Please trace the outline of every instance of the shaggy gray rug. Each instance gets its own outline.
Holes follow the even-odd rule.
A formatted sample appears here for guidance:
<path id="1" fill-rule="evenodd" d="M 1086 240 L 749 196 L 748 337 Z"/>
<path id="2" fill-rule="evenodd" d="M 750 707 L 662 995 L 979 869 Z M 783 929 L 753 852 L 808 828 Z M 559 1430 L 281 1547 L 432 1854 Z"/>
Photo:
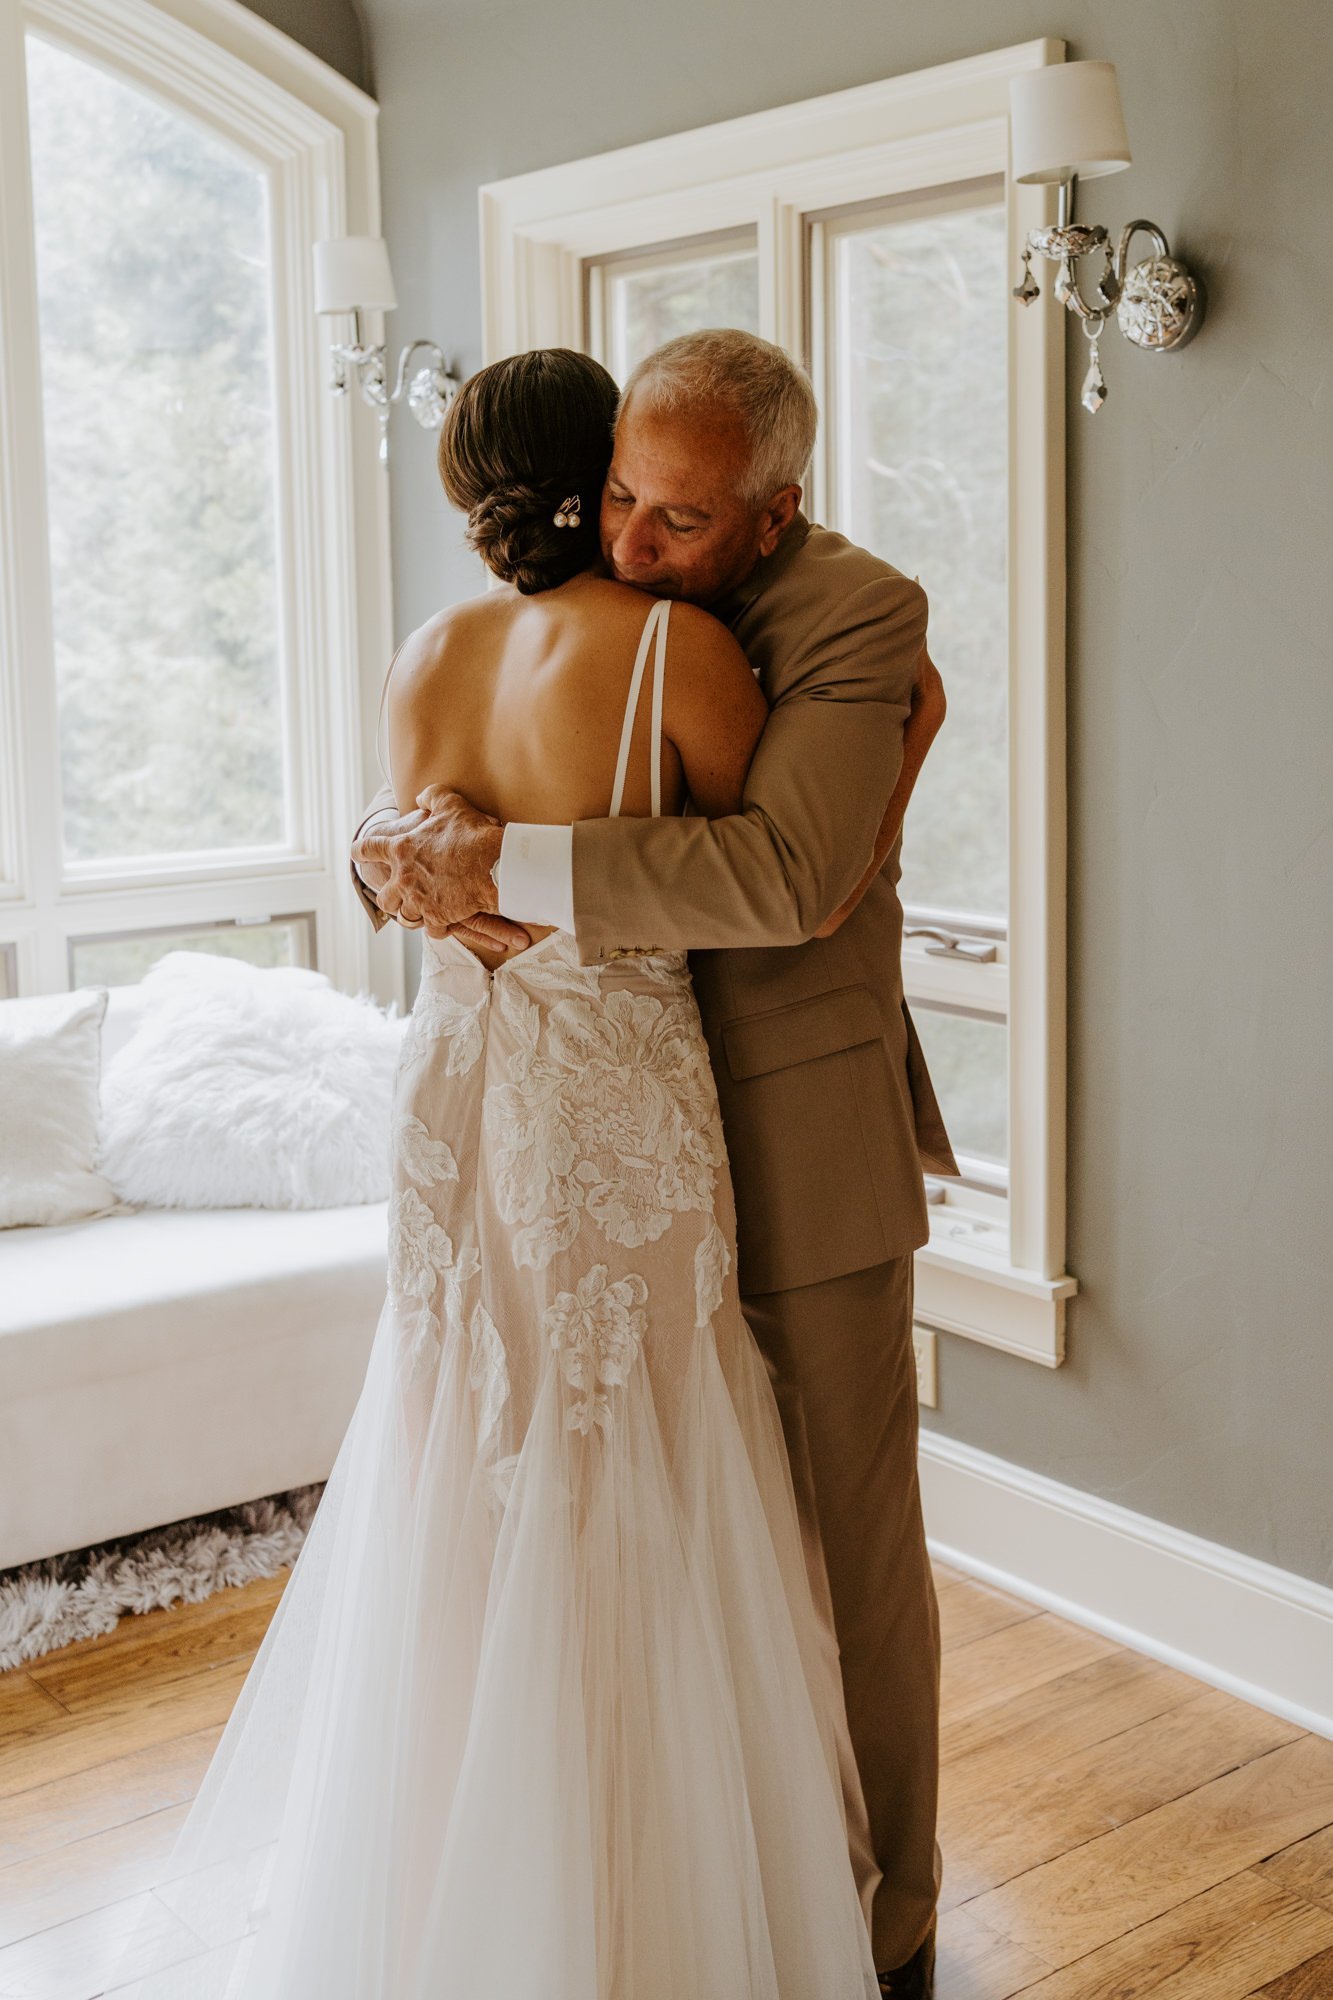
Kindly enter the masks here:
<path id="1" fill-rule="evenodd" d="M 0 1572 L 0 1670 L 16 1667 L 77 1640 L 110 1632 L 124 1613 L 141 1613 L 181 1601 L 196 1602 L 223 1588 L 273 1575 L 296 1559 L 324 1487 L 319 1483 Z"/>

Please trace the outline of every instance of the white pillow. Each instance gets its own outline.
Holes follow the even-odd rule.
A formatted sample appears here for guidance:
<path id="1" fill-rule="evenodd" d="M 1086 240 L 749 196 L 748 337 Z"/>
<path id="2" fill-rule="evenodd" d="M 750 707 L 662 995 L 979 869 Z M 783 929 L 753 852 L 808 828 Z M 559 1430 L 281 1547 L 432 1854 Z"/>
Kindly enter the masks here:
<path id="1" fill-rule="evenodd" d="M 140 982 L 137 1026 L 106 1067 L 102 1089 L 102 1168 L 124 1201 L 163 1208 L 321 1208 L 385 1200 L 389 1190 L 389 1128 L 395 1067 L 406 1020 L 365 996 L 345 996 L 322 974 L 302 968 L 256 968 L 234 958 L 177 950 L 158 960 Z"/>
<path id="2" fill-rule="evenodd" d="M 67 1222 L 118 1207 L 112 1187 L 96 1169 L 101 1026 L 107 1005 L 106 987 L 0 1001 L 0 1227 Z"/>

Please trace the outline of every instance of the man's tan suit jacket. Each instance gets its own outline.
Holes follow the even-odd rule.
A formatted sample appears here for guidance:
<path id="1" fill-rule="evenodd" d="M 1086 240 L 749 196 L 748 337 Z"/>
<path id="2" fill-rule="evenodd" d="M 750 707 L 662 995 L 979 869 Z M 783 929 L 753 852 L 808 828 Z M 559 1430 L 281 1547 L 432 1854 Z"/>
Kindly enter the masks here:
<path id="1" fill-rule="evenodd" d="M 748 776 L 741 813 L 712 822 L 693 816 L 582 821 L 573 828 L 573 884 L 578 956 L 586 964 L 649 951 L 687 950 L 712 1060 L 736 1191 L 741 1291 L 746 1296 L 812 1284 L 899 1257 L 929 1238 L 922 1172 L 958 1172 L 902 989 L 899 840 L 853 915 L 827 940 L 811 935 L 862 878 L 899 772 L 913 683 L 926 632 L 926 593 L 891 566 L 799 514 L 777 548 L 715 611 L 728 622 L 756 670 L 771 711 Z M 353 881 L 377 929 L 388 920 L 353 869 Z M 386 784 L 361 819 L 395 804 Z"/>

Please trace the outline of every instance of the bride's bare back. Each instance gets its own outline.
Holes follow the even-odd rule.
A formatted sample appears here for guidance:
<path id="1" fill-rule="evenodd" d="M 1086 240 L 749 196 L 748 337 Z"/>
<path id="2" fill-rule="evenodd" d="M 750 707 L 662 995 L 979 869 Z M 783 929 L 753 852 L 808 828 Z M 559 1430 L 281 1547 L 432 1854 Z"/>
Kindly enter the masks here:
<path id="1" fill-rule="evenodd" d="M 652 601 L 644 592 L 588 572 L 529 597 L 508 586 L 443 611 L 407 638 L 387 680 L 388 761 L 399 811 L 410 812 L 427 784 L 445 784 L 500 820 L 566 824 L 610 812 L 620 737 L 635 659 Z M 688 794 L 696 811 L 710 819 L 739 810 L 746 773 L 768 711 L 741 647 L 724 625 L 697 606 L 675 601 L 669 616 L 663 701 L 661 811 L 678 814 Z M 620 811 L 635 816 L 650 814 L 651 707 L 646 683 L 640 691 Z M 534 941 L 550 928 L 527 925 Z"/>

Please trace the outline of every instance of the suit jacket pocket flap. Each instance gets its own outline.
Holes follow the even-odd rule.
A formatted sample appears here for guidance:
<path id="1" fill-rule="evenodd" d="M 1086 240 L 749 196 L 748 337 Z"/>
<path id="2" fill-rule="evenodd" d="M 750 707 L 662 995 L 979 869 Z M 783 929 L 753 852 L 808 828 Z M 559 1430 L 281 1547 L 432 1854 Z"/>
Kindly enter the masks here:
<path id="1" fill-rule="evenodd" d="M 788 1067 L 882 1038 L 883 1029 L 878 1009 L 869 988 L 857 985 L 839 989 L 757 1015 L 725 1023 L 722 1032 L 731 1077 L 740 1080 Z"/>

